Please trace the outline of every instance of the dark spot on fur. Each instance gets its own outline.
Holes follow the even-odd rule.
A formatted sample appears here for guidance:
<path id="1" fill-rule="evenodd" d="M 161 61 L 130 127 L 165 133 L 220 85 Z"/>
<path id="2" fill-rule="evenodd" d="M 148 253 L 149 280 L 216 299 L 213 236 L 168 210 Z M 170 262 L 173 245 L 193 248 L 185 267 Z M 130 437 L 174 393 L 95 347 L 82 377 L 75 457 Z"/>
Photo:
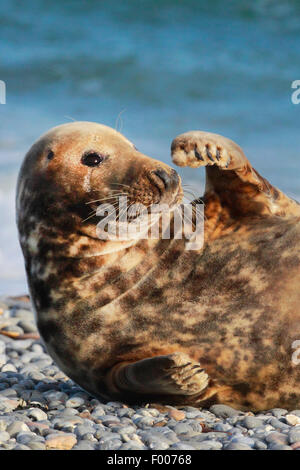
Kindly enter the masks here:
<path id="1" fill-rule="evenodd" d="M 250 394 L 251 389 L 250 385 L 247 383 L 238 383 L 233 385 L 233 389 L 241 394 L 241 395 L 246 396 L 249 392 Z"/>
<path id="2" fill-rule="evenodd" d="M 40 333 L 46 343 L 50 341 L 53 338 L 57 339 L 61 335 L 61 331 L 57 323 L 57 321 L 51 320 L 38 320 L 37 325 Z"/>

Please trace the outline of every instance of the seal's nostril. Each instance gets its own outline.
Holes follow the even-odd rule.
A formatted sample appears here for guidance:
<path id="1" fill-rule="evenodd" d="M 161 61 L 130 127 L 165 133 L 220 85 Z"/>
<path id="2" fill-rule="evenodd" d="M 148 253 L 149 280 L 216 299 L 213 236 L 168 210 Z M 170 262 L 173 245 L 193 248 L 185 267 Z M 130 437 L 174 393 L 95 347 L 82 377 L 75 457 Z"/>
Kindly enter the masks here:
<path id="1" fill-rule="evenodd" d="M 170 174 L 168 174 L 165 170 L 159 169 L 154 172 L 154 173 L 161 178 L 164 183 L 166 189 L 168 189 L 171 185 L 176 186 L 174 185 L 178 185 L 179 181 L 179 177 L 176 171 L 177 170 L 172 169 L 170 170 Z"/>

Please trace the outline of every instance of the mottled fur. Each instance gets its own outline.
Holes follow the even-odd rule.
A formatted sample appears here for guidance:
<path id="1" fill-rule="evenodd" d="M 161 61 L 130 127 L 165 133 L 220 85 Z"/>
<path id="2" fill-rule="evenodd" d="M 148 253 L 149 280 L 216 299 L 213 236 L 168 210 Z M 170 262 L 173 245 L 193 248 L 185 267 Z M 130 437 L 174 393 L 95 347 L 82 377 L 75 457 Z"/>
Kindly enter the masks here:
<path id="1" fill-rule="evenodd" d="M 300 206 L 271 185 L 254 170 L 238 146 L 224 137 L 197 131 L 178 136 L 172 143 L 173 160 L 177 165 L 206 166 L 207 180 L 205 195 L 205 245 L 198 252 L 185 250 L 185 240 L 140 240 L 129 243 L 102 241 L 97 238 L 95 230 L 98 219 L 93 217 L 83 222 L 88 216 L 90 208 L 88 202 L 102 198 L 121 185 L 127 185 L 128 198 L 149 206 L 160 201 L 170 204 L 181 199 L 181 189 L 179 177 L 166 188 L 153 175 L 158 168 L 174 178 L 174 170 L 164 164 L 139 153 L 127 139 L 112 129 L 93 123 L 72 123 L 55 128 L 41 138 L 28 152 L 20 172 L 17 197 L 18 225 L 32 301 L 36 311 L 38 327 L 50 353 L 64 371 L 84 388 L 101 397 L 132 401 L 158 400 L 173 403 L 198 403 L 202 405 L 220 401 L 239 408 L 260 409 L 275 407 L 296 408 L 300 403 L 300 366 L 292 363 L 292 342 L 300 339 Z M 81 156 L 88 151 L 96 151 L 107 157 L 99 168 L 88 168 L 81 163 Z"/>

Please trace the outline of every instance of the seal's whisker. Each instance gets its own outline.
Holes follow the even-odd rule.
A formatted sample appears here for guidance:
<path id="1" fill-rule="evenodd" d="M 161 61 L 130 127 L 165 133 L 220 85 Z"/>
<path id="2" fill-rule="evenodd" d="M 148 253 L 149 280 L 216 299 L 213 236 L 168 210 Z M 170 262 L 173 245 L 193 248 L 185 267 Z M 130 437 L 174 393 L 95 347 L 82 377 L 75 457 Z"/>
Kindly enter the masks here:
<path id="1" fill-rule="evenodd" d="M 70 116 L 66 115 L 63 117 L 65 118 L 72 121 L 76 122 L 77 120 L 74 118 Z"/>
<path id="2" fill-rule="evenodd" d="M 133 202 L 127 207 L 126 205 L 125 209 L 124 207 L 122 211 L 118 213 L 117 218 L 116 220 L 119 221 L 120 217 L 127 212 L 128 212 L 129 208 L 135 203 Z"/>
<path id="3" fill-rule="evenodd" d="M 205 203 L 201 197 L 198 197 L 192 200 L 193 199 L 189 199 L 189 197 L 185 194 L 184 193 L 184 197 L 192 203 L 196 203 L 196 201 L 197 201 L 201 202 L 204 206 L 205 208 Z M 195 195 L 193 194 L 192 196 L 194 197 Z"/>
<path id="4" fill-rule="evenodd" d="M 97 214 L 97 211 L 98 207 L 97 209 L 92 211 L 87 218 L 82 221 L 82 223 L 83 223 L 88 220 L 94 216 L 98 215 Z M 111 204 L 115 209 L 117 209 L 118 201 L 115 201 L 115 202 Z"/>
<path id="5" fill-rule="evenodd" d="M 183 196 L 190 202 L 192 206 L 194 211 L 196 211 L 197 216 L 201 216 L 199 217 L 203 219 L 203 220 L 207 220 L 207 218 L 204 213 L 200 212 L 200 208 L 198 208 L 198 206 L 195 200 L 191 200 L 190 198 L 185 195 Z"/>
<path id="6" fill-rule="evenodd" d="M 118 183 L 109 183 L 112 185 L 116 185 L 128 188 L 129 190 L 130 188 L 130 186 L 124 184 Z"/>
<path id="7" fill-rule="evenodd" d="M 83 223 L 92 218 L 92 217 L 96 215 L 96 213 L 94 210 L 93 212 L 90 216 L 89 214 L 89 217 L 88 217 L 81 222 L 82 223 Z"/>
<path id="8" fill-rule="evenodd" d="M 204 202 L 200 196 L 196 196 L 195 191 L 194 193 L 195 188 L 192 186 L 187 184 L 183 184 L 182 186 L 184 193 L 187 193 L 191 195 L 196 200 L 200 200 L 204 205 Z"/>
<path id="9" fill-rule="evenodd" d="M 196 196 L 195 193 L 187 189 L 184 189 L 184 193 L 186 193 L 192 196 L 193 198 L 198 200 L 199 198 L 200 200 L 199 196 Z"/>
<path id="10" fill-rule="evenodd" d="M 117 117 L 115 124 L 115 130 L 119 132 L 122 132 L 123 126 L 123 121 L 121 116 L 126 110 L 126 108 L 121 111 L 120 112 Z M 120 122 L 120 127 L 118 130 L 118 126 Z"/>
<path id="11" fill-rule="evenodd" d="M 107 200 L 112 199 L 114 199 L 120 196 L 127 196 L 127 194 L 123 193 L 120 193 L 116 194 L 102 198 L 95 200 L 90 201 L 85 204 L 90 204 L 98 202 Z"/>

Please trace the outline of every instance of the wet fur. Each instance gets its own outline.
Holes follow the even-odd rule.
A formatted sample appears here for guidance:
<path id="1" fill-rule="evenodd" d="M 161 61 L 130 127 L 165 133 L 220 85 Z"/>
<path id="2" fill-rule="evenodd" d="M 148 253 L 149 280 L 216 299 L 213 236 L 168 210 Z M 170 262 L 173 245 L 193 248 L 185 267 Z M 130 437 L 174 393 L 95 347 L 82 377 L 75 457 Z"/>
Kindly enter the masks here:
<path id="1" fill-rule="evenodd" d="M 220 169 L 212 159 L 220 154 L 209 150 L 205 157 L 213 163 L 207 169 L 207 185 L 204 198 L 206 219 L 204 248 L 198 252 L 185 250 L 184 240 L 141 240 L 131 246 L 103 255 L 104 243 L 95 236 L 95 219 L 81 224 L 87 213 L 87 204 L 96 189 L 100 194 L 113 181 L 135 187 L 134 198 L 150 205 L 159 199 L 157 190 L 146 175 L 159 166 L 170 172 L 170 167 L 141 154 L 121 135 L 101 126 L 76 123 L 52 131 L 36 143 L 27 155 L 20 173 L 17 198 L 18 224 L 31 296 L 36 311 L 38 327 L 50 353 L 64 371 L 83 387 L 98 396 L 133 401 L 159 400 L 169 402 L 193 402 L 188 396 L 177 397 L 171 395 L 123 393 L 110 387 L 106 379 L 113 366 L 124 362 L 131 363 L 151 357 L 181 352 L 200 363 L 211 380 L 200 401 L 201 405 L 220 402 L 244 409 L 295 408 L 300 404 L 300 366 L 292 363 L 292 342 L 300 339 L 300 268 L 300 211 L 298 205 L 258 175 L 248 162 L 240 174 L 226 162 L 226 168 Z M 90 191 L 82 185 L 85 169 L 62 161 L 71 152 L 79 154 L 94 141 L 104 149 L 108 142 L 109 152 L 119 155 L 114 170 L 89 179 Z M 194 141 L 200 138 L 197 134 L 178 138 L 172 147 L 175 164 L 199 166 L 205 162 Z M 44 155 L 51 147 L 55 155 L 46 168 Z M 184 159 L 193 149 L 195 157 Z"/>

